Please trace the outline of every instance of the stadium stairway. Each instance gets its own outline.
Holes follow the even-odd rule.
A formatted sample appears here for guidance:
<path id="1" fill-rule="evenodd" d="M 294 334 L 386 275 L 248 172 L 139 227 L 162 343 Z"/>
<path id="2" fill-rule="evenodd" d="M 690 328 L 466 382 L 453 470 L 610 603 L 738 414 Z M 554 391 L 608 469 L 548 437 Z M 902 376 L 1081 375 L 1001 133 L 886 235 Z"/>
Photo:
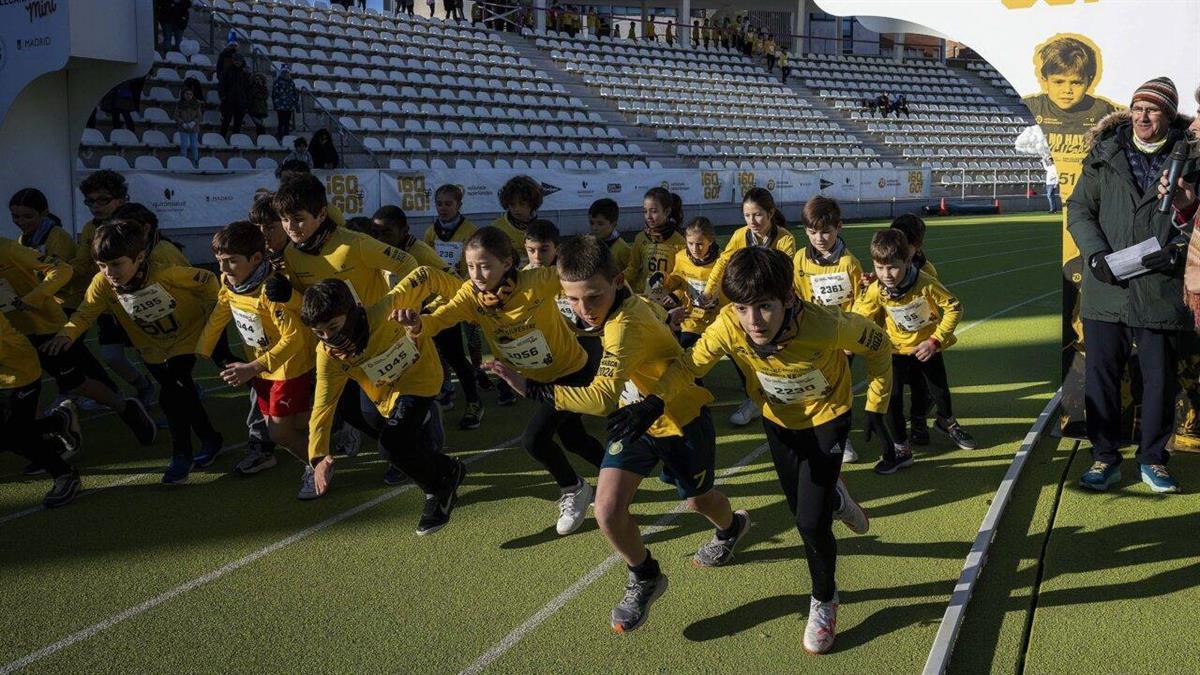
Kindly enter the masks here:
<path id="1" fill-rule="evenodd" d="M 1018 97 L 1012 96 L 1010 92 L 998 88 L 988 80 L 981 77 L 974 71 L 966 67 L 966 61 L 951 59 L 946 63 L 955 74 L 963 78 L 985 94 L 993 97 L 1002 105 L 1014 114 L 1024 117 L 1029 114 L 1027 109 Z"/>
<path id="2" fill-rule="evenodd" d="M 552 75 L 557 83 L 562 85 L 569 95 L 577 97 L 585 103 L 589 111 L 599 114 L 609 128 L 618 128 L 628 142 L 636 143 L 642 150 L 647 161 L 659 161 L 664 168 L 679 168 L 694 167 L 694 163 L 690 163 L 681 158 L 674 146 L 658 140 L 644 128 L 633 124 L 606 99 L 584 83 L 578 75 L 563 68 L 544 51 L 537 48 L 529 37 L 501 31 L 497 33 L 501 40 L 517 49 L 521 56 L 527 58 L 538 68 Z"/>

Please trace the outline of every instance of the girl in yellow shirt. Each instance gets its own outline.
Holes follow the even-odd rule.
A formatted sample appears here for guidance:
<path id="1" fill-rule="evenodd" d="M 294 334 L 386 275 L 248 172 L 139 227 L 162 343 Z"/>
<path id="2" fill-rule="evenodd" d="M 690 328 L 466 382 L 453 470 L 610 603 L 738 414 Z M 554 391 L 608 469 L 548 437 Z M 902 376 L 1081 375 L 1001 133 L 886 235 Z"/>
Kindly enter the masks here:
<path id="1" fill-rule="evenodd" d="M 706 217 L 696 217 L 683 228 L 687 247 L 677 253 L 673 268 L 666 285 L 672 295 L 671 324 L 679 326 L 679 340 L 684 349 L 691 347 L 716 316 L 716 307 L 697 304 L 720 252 L 720 247 L 716 240 L 715 227 Z"/>

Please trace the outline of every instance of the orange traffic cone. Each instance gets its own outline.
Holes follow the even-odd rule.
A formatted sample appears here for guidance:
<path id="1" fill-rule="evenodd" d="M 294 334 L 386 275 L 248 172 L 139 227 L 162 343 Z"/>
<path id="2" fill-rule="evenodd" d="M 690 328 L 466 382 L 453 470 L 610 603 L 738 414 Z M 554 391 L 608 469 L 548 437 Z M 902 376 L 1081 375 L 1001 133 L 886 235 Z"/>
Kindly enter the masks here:
<path id="1" fill-rule="evenodd" d="M 940 199 L 939 211 L 939 215 L 944 216 L 948 215 L 948 210 L 945 196 Z"/>

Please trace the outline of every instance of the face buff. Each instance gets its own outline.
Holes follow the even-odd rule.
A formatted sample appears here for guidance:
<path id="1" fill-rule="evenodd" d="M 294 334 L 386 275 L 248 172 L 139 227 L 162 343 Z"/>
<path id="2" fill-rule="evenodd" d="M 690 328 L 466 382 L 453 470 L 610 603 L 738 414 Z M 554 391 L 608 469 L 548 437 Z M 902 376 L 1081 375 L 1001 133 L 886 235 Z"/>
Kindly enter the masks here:
<path id="1" fill-rule="evenodd" d="M 799 332 L 799 322 L 802 306 L 793 299 L 792 306 L 786 308 L 784 320 L 779 331 L 773 339 L 766 345 L 758 345 L 746 334 L 747 342 L 759 358 L 768 358 L 780 352 L 788 342 L 796 337 Z"/>
<path id="2" fill-rule="evenodd" d="M 513 267 L 507 271 L 498 287 L 493 290 L 474 290 L 478 301 L 485 309 L 494 311 L 499 309 L 515 291 L 519 272 Z"/>
<path id="3" fill-rule="evenodd" d="M 241 284 L 231 284 L 226 279 L 226 285 L 234 292 L 240 295 L 246 295 L 254 291 L 262 284 L 272 271 L 272 265 L 264 259 L 255 269 Z"/>
<path id="4" fill-rule="evenodd" d="M 657 228 L 653 228 L 648 225 L 644 226 L 643 231 L 646 236 L 654 243 L 660 243 L 667 240 L 674 234 L 677 229 L 677 224 L 673 219 L 669 218 Z"/>
<path id="5" fill-rule="evenodd" d="M 846 248 L 845 244 L 841 237 L 838 237 L 832 250 L 828 254 L 822 255 L 810 242 L 806 247 L 806 256 L 812 261 L 821 266 L 831 266 L 837 263 L 837 262 L 843 254 Z"/>
<path id="6" fill-rule="evenodd" d="M 599 335 L 602 331 L 609 318 L 622 306 L 625 301 L 632 297 L 632 293 L 627 286 L 620 287 L 615 295 L 614 301 L 606 317 L 596 326 L 591 326 L 585 322 L 577 314 L 573 320 L 574 327 L 580 331 L 589 335 Z"/>
<path id="7" fill-rule="evenodd" d="M 295 248 L 301 252 L 310 255 L 315 255 L 319 254 L 323 246 L 337 226 L 331 219 L 326 218 L 314 233 L 305 242 L 295 243 Z"/>
<path id="8" fill-rule="evenodd" d="M 901 297 L 907 293 L 915 284 L 918 275 L 918 271 L 915 265 L 910 265 L 901 283 L 891 290 L 881 284 L 881 288 L 884 295 L 893 300 Z"/>
<path id="9" fill-rule="evenodd" d="M 146 255 L 136 271 L 127 284 L 114 287 L 118 294 L 126 295 L 135 292 L 141 289 L 145 286 L 148 276 L 149 270 L 149 257 Z"/>
<path id="10" fill-rule="evenodd" d="M 465 219 L 460 213 L 457 217 L 449 221 L 443 221 L 439 218 L 434 221 L 435 234 L 443 241 L 447 241 L 451 239 L 458 228 L 462 224 Z"/>
<path id="11" fill-rule="evenodd" d="M 720 251 L 720 245 L 715 241 L 711 243 L 707 253 L 703 259 L 698 259 L 692 256 L 690 250 L 686 249 L 689 260 L 695 265 L 702 267 L 706 266 L 712 263 L 718 258 Z"/>
<path id="12" fill-rule="evenodd" d="M 357 305 L 348 315 L 342 328 L 337 335 L 321 340 L 330 350 L 334 357 L 344 360 L 348 359 L 362 352 L 366 345 L 369 335 L 366 309 L 361 305 Z"/>

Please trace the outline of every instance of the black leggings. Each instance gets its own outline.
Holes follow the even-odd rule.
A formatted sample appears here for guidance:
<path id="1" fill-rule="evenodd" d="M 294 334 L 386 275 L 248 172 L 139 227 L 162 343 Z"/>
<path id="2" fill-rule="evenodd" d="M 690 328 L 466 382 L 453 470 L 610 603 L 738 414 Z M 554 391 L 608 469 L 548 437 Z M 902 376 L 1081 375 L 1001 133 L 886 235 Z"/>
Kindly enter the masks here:
<path id="1" fill-rule="evenodd" d="M 837 552 L 837 544 L 832 529 L 833 513 L 838 504 L 837 490 L 842 454 L 831 450 L 836 446 L 844 446 L 850 430 L 851 416 L 847 413 L 829 422 L 809 429 L 793 430 L 782 427 L 764 418 L 763 424 L 778 477 L 805 548 L 805 555 L 813 586 L 812 596 L 821 602 L 831 602 L 837 590 L 835 577 Z"/>
<path id="2" fill-rule="evenodd" d="M 65 394 L 79 387 L 89 378 L 96 380 L 113 390 L 114 393 L 119 391 L 107 373 L 87 347 L 82 339 L 75 340 L 70 347 L 53 356 L 41 351 L 40 347 L 55 336 L 51 334 L 28 336 L 31 343 L 38 348 L 38 358 L 44 371 L 55 379 L 56 384 L 61 394 Z"/>
<path id="3" fill-rule="evenodd" d="M 924 363 L 912 355 L 893 354 L 892 359 L 893 378 L 889 414 L 896 442 L 905 443 L 908 437 L 903 406 L 903 396 L 904 388 L 907 384 L 913 391 L 913 399 L 910 414 L 916 417 L 924 417 L 924 413 L 928 411 L 930 397 L 936 405 L 939 416 L 952 417 L 953 413 L 943 355 L 940 351 Z M 918 400 L 918 395 L 924 393 L 924 400 Z"/>
<path id="4" fill-rule="evenodd" d="M 454 469 L 454 461 L 441 452 L 441 447 L 427 439 L 441 437 L 441 435 L 428 433 L 427 425 L 440 423 L 440 416 L 431 413 L 434 397 L 401 396 L 379 434 L 379 443 L 390 463 L 413 479 L 416 484 L 428 494 L 435 493 L 445 486 Z"/>
<path id="5" fill-rule="evenodd" d="M 465 398 L 468 403 L 479 403 L 478 385 L 472 366 L 468 359 L 464 348 L 462 324 L 458 323 L 444 330 L 434 336 L 433 340 L 442 359 L 449 364 L 451 368 L 457 376 L 464 393 Z"/>
<path id="6" fill-rule="evenodd" d="M 191 374 L 197 358 L 193 355 L 181 355 L 173 357 L 162 363 L 146 364 L 150 373 L 160 384 L 159 404 L 167 420 L 172 442 L 173 457 L 191 460 L 192 456 L 191 431 L 195 432 L 202 441 L 217 441 L 221 437 L 212 425 L 198 393 Z"/>
<path id="7" fill-rule="evenodd" d="M 602 443 L 590 435 L 584 426 L 581 414 L 556 410 L 550 403 L 536 402 L 534 412 L 523 432 L 521 440 L 522 448 L 551 473 L 558 485 L 563 488 L 572 487 L 578 483 L 579 475 L 571 465 L 562 448 L 553 440 L 556 433 L 567 449 L 599 468 L 604 452 Z M 565 386 L 587 386 L 595 375 L 602 352 L 598 338 L 581 338 L 580 342 L 589 356 L 584 368 L 554 382 Z"/>
<path id="8" fill-rule="evenodd" d="M 40 378 L 29 384 L 12 389 L 0 389 L 0 439 L 0 450 L 9 450 L 27 459 L 36 466 L 45 470 L 54 478 L 73 472 L 72 467 L 60 457 L 62 447 L 54 440 L 43 437 L 47 434 L 64 432 L 59 416 L 38 418 L 37 414 L 41 385 Z"/>

